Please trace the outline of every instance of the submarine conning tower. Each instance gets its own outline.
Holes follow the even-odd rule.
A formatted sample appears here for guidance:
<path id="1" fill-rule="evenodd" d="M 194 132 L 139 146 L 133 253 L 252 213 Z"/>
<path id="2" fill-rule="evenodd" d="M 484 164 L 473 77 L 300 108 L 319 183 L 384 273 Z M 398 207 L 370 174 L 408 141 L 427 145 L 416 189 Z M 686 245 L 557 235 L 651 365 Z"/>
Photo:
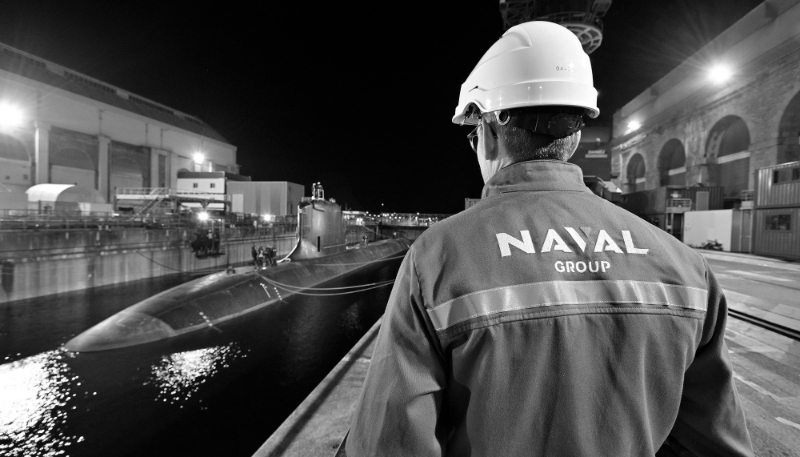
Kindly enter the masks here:
<path id="1" fill-rule="evenodd" d="M 332 199 L 327 201 L 324 197 L 324 191 L 320 183 L 315 183 L 312 187 L 312 196 L 303 198 L 298 208 L 297 239 L 297 244 L 288 257 L 291 261 L 321 257 L 346 251 L 345 226 L 341 207 Z"/>

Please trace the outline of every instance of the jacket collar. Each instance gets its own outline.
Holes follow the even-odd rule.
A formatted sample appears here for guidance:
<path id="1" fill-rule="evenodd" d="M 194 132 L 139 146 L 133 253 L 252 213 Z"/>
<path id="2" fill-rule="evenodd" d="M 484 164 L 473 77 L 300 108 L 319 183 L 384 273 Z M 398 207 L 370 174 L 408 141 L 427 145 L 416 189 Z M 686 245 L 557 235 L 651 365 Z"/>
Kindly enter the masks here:
<path id="1" fill-rule="evenodd" d="M 555 160 L 531 160 L 512 164 L 501 169 L 487 182 L 482 191 L 482 198 L 510 192 L 529 191 L 566 191 L 591 192 L 583 182 L 583 176 L 581 168 L 574 164 Z"/>

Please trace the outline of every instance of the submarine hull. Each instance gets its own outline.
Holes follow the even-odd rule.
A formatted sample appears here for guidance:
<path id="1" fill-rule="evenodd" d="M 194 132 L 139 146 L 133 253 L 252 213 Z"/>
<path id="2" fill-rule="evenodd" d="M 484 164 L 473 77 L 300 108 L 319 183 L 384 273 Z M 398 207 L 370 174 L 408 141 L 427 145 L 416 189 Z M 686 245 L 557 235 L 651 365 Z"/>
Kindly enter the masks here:
<path id="1" fill-rule="evenodd" d="M 375 263 L 404 255 L 410 245 L 404 240 L 388 240 L 364 245 L 356 246 L 339 253 L 317 258 L 289 262 L 264 270 L 255 270 L 251 267 L 241 267 L 232 272 L 221 272 L 200 278 L 165 291 L 136 304 L 110 317 L 65 343 L 66 349 L 76 352 L 100 351 L 126 347 L 162 340 L 199 330 L 211 328 L 220 323 L 278 302 L 298 292 L 352 272 Z"/>

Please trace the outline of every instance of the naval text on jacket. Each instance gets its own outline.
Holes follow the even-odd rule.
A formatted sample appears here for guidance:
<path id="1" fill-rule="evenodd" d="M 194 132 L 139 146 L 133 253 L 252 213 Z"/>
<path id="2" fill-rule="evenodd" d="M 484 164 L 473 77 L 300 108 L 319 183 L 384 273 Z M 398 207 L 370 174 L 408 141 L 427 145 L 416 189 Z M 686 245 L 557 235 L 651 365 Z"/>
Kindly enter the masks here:
<path id="1" fill-rule="evenodd" d="M 613 252 L 619 254 L 627 254 L 646 255 L 650 249 L 636 247 L 630 230 L 621 230 L 621 235 L 624 251 L 611 235 L 607 231 L 602 229 L 598 231 L 592 247 L 591 236 L 593 229 L 589 227 L 579 227 L 584 236 L 572 227 L 563 227 L 563 231 L 568 235 L 563 237 L 554 229 L 549 229 L 544 237 L 538 252 L 545 253 L 560 251 L 567 253 L 591 251 L 597 253 Z M 520 230 L 520 239 L 506 233 L 497 233 L 496 235 L 501 257 L 507 257 L 512 255 L 512 248 L 527 254 L 533 254 L 538 253 L 529 230 Z M 610 263 L 606 261 L 559 261 L 554 264 L 555 269 L 560 272 L 606 272 L 610 267 Z M 566 242 L 564 238 L 569 239 L 570 243 Z"/>

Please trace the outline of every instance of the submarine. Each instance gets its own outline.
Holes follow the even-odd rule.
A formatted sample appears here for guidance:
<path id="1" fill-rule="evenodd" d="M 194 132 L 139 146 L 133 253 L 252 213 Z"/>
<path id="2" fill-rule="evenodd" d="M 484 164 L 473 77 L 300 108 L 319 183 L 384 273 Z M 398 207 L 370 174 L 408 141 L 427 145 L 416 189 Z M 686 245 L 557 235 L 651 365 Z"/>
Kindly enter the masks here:
<path id="1" fill-rule="evenodd" d="M 391 239 L 349 246 L 345 242 L 346 231 L 341 207 L 333 200 L 326 200 L 322 191 L 315 186 L 312 197 L 305 197 L 298 207 L 297 240 L 291 252 L 274 266 L 266 269 L 255 269 L 249 266 L 230 269 L 199 278 L 154 295 L 115 314 L 78 335 L 65 344 L 66 349 L 73 352 L 92 352 L 122 348 L 171 338 L 195 331 L 212 328 L 219 324 L 281 301 L 294 294 L 376 263 L 405 255 L 410 245 L 405 239 Z"/>

